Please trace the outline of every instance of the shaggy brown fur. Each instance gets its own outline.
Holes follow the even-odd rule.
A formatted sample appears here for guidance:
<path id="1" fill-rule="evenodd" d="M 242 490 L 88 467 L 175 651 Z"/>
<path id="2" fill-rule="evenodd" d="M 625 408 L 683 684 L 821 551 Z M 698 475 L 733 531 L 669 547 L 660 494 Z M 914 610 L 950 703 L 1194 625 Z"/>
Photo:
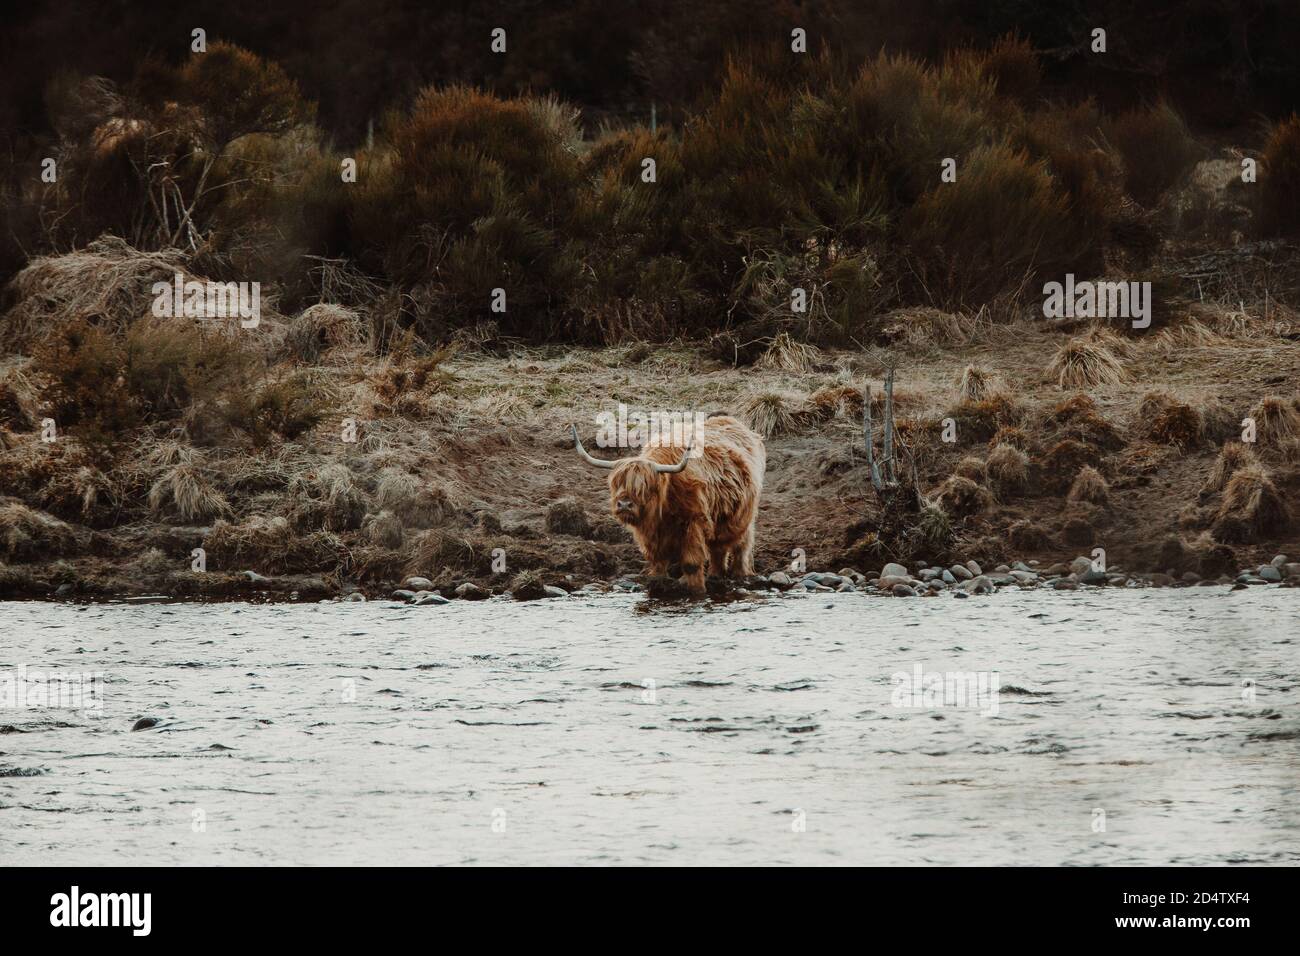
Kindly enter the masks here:
<path id="1" fill-rule="evenodd" d="M 664 445 L 647 448 L 637 457 L 620 461 L 609 476 L 610 503 L 613 516 L 630 529 L 653 574 L 665 575 L 672 564 L 679 564 L 687 586 L 697 594 L 704 592 L 706 562 L 714 575 L 744 576 L 753 574 L 754 531 L 765 468 L 765 447 L 762 438 L 735 418 L 716 415 L 705 422 L 700 435 L 702 455 L 690 458 L 685 469 L 677 474 L 655 473 L 651 464 L 676 465 L 681 459 L 684 448 Z"/>

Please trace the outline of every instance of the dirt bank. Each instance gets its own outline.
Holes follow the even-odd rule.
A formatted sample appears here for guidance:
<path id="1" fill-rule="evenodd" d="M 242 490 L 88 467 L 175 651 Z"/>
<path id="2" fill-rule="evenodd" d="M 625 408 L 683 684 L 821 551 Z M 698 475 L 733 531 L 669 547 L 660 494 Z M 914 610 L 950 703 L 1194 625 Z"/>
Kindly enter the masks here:
<path id="1" fill-rule="evenodd" d="M 925 310 L 899 314 L 889 355 L 898 361 L 898 428 L 915 453 L 922 490 L 945 511 L 947 530 L 903 550 L 873 536 L 879 517 L 865 467 L 860 396 L 880 392 L 879 352 L 819 350 L 778 341 L 754 367 L 734 368 L 697 345 L 485 350 L 466 345 L 451 355 L 374 357 L 325 337 L 313 363 L 285 360 L 309 379 L 314 421 L 291 439 L 196 442 L 198 408 L 182 428 L 141 428 L 125 448 L 92 446 L 73 428 L 42 441 L 43 396 L 30 358 L 8 358 L 1 373 L 0 597 L 147 595 L 316 599 L 349 591 L 385 596 L 412 574 L 449 594 L 469 580 L 490 591 L 547 584 L 568 588 L 642 572 L 641 558 L 626 532 L 608 515 L 604 478 L 572 452 L 568 422 L 593 436 L 596 416 L 625 402 L 633 410 L 731 411 L 768 433 L 768 464 L 759 522 L 756 560 L 760 573 L 784 569 L 799 548 L 810 570 L 878 570 L 885 562 L 1036 561 L 1045 566 L 1103 547 L 1110 562 L 1131 570 L 1218 575 L 1266 563 L 1277 553 L 1300 554 L 1300 404 L 1300 348 L 1287 329 L 1195 305 L 1176 324 L 1131 336 L 1023 316 L 956 316 Z M 1255 418 L 1256 441 L 1242 444 L 1242 420 Z"/>

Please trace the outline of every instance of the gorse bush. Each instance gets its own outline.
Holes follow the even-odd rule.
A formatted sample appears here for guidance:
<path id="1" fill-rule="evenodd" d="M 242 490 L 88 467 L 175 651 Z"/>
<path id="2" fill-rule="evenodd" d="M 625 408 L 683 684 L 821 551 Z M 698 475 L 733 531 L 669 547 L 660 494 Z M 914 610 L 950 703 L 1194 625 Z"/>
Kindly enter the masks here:
<path id="1" fill-rule="evenodd" d="M 1261 213 L 1264 231 L 1271 233 L 1293 235 L 1300 233 L 1300 117 L 1293 113 L 1288 119 L 1275 125 L 1270 134 L 1263 152 L 1260 174 L 1262 189 Z"/>
<path id="2" fill-rule="evenodd" d="M 527 332 L 535 322 L 543 333 L 576 290 L 580 266 L 567 235 L 576 228 L 582 178 L 576 147 L 579 137 L 574 114 L 553 101 L 541 99 L 505 100 L 473 88 L 423 90 L 408 115 L 394 120 L 388 133 L 389 159 L 379 174 L 370 176 L 351 213 L 362 262 L 404 285 L 424 287 L 426 294 L 414 320 L 428 338 L 442 337 L 458 323 L 493 317 L 511 332 Z M 506 312 L 491 314 L 489 301 L 495 288 L 506 289 Z"/>
<path id="3" fill-rule="evenodd" d="M 1153 205 L 1167 189 L 1179 181 L 1196 160 L 1196 147 L 1183 119 L 1167 102 L 1161 102 L 1124 113 L 1113 122 L 1109 135 L 1124 158 L 1126 187 L 1132 196 L 1145 205 Z"/>
<path id="4" fill-rule="evenodd" d="M 128 85 L 65 76 L 50 89 L 50 116 L 60 138 L 61 178 L 30 201 L 56 247 L 80 246 L 107 230 L 144 250 L 180 249 L 205 275 L 269 282 L 293 311 L 324 300 L 364 307 L 385 292 L 385 305 L 368 315 L 381 349 L 404 327 L 432 345 L 490 323 L 498 336 L 600 342 L 719 333 L 761 348 L 782 330 L 809 341 L 867 342 L 885 332 L 877 319 L 893 308 L 922 305 L 960 312 L 1017 295 L 1043 274 L 1100 272 L 1128 193 L 1144 205 L 1156 204 L 1196 157 L 1183 119 L 1164 101 L 1109 118 L 1090 100 L 1066 105 L 1042 100 L 1042 68 L 1030 41 L 1012 34 L 986 48 L 953 49 L 936 62 L 884 51 L 861 61 L 826 48 L 802 55 L 781 44 L 739 48 L 722 58 L 715 89 L 657 131 L 631 125 L 585 139 L 577 110 L 553 97 L 509 96 L 464 85 L 425 87 L 408 107 L 388 114 L 363 149 L 337 150 L 313 124 L 314 108 L 283 69 L 241 48 L 217 42 L 177 67 L 146 60 Z M 1279 124 L 1265 152 L 1262 174 L 1278 232 L 1297 218 L 1300 120 Z M 372 294 L 349 299 L 326 296 L 324 273 L 353 275 Z M 21 197 L 12 196 L 4 215 L 22 231 L 32 228 Z M 341 177 L 343 160 L 355 161 L 355 182 Z"/>

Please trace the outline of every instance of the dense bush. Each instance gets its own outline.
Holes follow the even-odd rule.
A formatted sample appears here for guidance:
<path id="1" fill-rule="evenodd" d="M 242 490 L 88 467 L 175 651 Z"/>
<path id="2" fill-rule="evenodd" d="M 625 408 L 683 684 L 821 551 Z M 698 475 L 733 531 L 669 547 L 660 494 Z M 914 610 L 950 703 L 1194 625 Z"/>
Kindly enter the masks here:
<path id="1" fill-rule="evenodd" d="M 1290 118 L 1275 125 L 1264 148 L 1260 174 L 1262 189 L 1261 215 L 1263 227 L 1268 232 L 1291 235 L 1300 233 L 1300 117 L 1293 113 Z"/>
<path id="2" fill-rule="evenodd" d="M 1161 101 L 1155 104 L 1126 112 L 1113 121 L 1110 136 L 1124 158 L 1126 187 L 1132 196 L 1145 205 L 1153 205 L 1167 189 L 1179 181 L 1196 160 L 1196 146 L 1182 118 L 1167 102 Z"/>
<path id="3" fill-rule="evenodd" d="M 720 333 L 730 351 L 786 333 L 810 341 L 868 342 L 883 332 L 878 319 L 893 308 L 921 305 L 972 311 L 1032 287 L 1042 274 L 1097 275 L 1117 240 L 1117 216 L 1135 217 L 1133 202 L 1154 205 L 1196 157 L 1183 119 L 1164 101 L 1110 118 L 1091 100 L 1066 105 L 1042 100 L 1043 69 L 1028 40 L 1007 35 L 987 49 L 955 48 L 935 62 L 883 51 L 861 62 L 824 47 L 799 56 L 780 43 L 744 49 L 725 58 L 717 84 L 678 127 L 622 127 L 586 139 L 576 110 L 552 97 L 510 97 L 468 86 L 425 87 L 408 110 L 388 115 L 366 147 L 339 151 L 312 124 L 313 109 L 281 67 L 222 42 L 174 67 L 146 60 L 128 86 L 64 76 L 49 90 L 51 120 L 60 140 L 61 179 L 44 193 L 9 188 L 3 216 L 24 231 L 42 222 L 50 247 L 79 246 L 107 230 L 145 251 L 179 247 L 197 273 L 268 283 L 292 311 L 325 300 L 361 309 L 381 349 L 404 327 L 430 344 L 485 326 L 506 337 L 603 341 Z M 1279 124 L 1265 152 L 1261 176 L 1276 232 L 1300 220 L 1300 120 Z M 356 160 L 356 182 L 343 182 L 340 163 Z M 493 310 L 495 289 L 505 292 L 505 311 Z M 955 180 L 942 179 L 947 159 L 955 163 Z"/>

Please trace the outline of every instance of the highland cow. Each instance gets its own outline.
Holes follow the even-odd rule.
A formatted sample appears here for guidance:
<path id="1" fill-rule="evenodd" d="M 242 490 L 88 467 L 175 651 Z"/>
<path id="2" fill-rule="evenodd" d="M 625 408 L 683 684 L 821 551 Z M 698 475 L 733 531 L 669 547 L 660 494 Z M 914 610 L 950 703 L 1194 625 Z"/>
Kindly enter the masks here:
<path id="1" fill-rule="evenodd" d="M 573 427 L 575 447 L 588 463 L 612 470 L 609 481 L 612 516 L 631 529 L 653 575 L 664 575 L 677 564 L 688 588 L 696 594 L 705 592 L 705 562 L 714 576 L 741 577 L 754 574 L 753 555 L 756 517 L 765 467 L 765 450 L 762 438 L 735 418 L 719 415 L 708 419 L 694 437 L 699 444 L 696 458 L 691 449 L 668 445 L 649 447 L 636 457 L 615 461 L 595 458 L 586 451 Z"/>

